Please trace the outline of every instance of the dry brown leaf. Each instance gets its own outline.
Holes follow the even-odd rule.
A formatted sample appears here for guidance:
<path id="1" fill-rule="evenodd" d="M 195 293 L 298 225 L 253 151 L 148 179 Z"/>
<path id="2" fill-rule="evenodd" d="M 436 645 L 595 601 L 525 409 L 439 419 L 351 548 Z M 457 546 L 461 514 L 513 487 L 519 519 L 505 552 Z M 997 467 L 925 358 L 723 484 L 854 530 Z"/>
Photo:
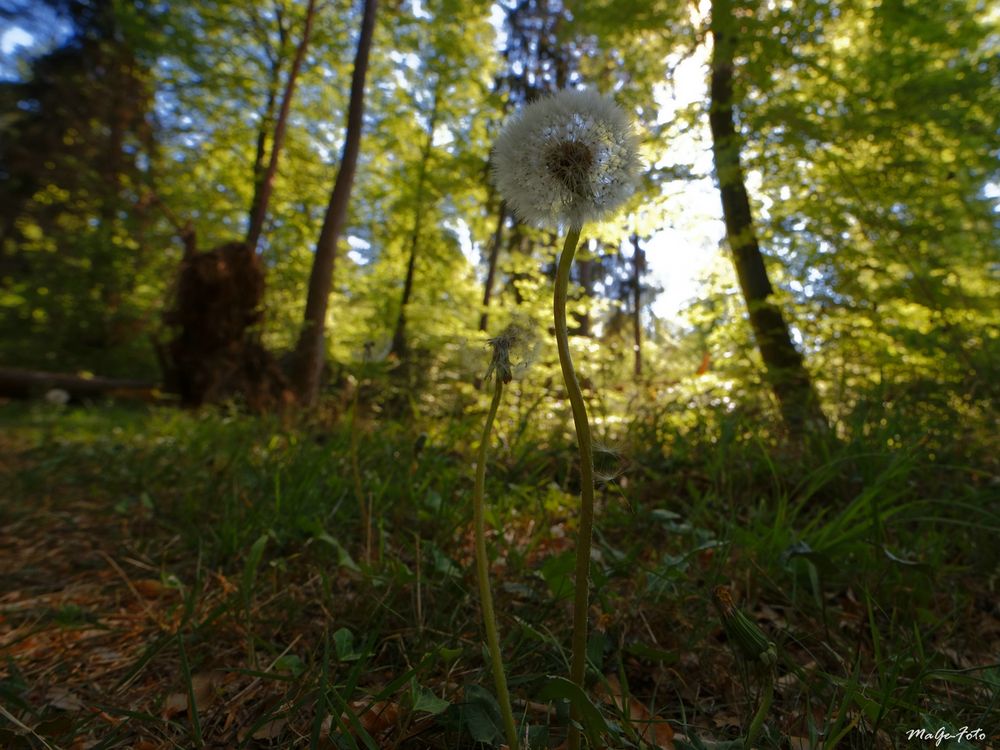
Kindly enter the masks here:
<path id="1" fill-rule="evenodd" d="M 170 719 L 186 712 L 188 703 L 188 696 L 186 692 L 184 693 L 171 693 L 166 699 L 163 708 L 163 718 Z"/>
<path id="2" fill-rule="evenodd" d="M 606 677 L 607 686 L 601 686 L 598 691 L 599 697 L 613 703 L 646 743 L 660 750 L 674 750 L 674 733 L 672 728 L 662 717 L 654 716 L 645 706 L 630 695 L 625 699 L 619 682 L 614 675 Z"/>
<path id="3" fill-rule="evenodd" d="M 253 739 L 267 741 L 275 739 L 280 736 L 287 724 L 287 719 L 283 718 L 279 718 L 266 723 L 252 734 Z"/>
<path id="4" fill-rule="evenodd" d="M 112 726 L 117 726 L 123 722 L 123 718 L 114 717 L 102 710 L 91 707 L 89 709 L 96 717 Z"/>
<path id="5" fill-rule="evenodd" d="M 176 590 L 169 587 L 157 580 L 153 579 L 140 579 L 133 582 L 133 586 L 138 593 L 145 598 L 150 599 L 160 598 L 174 593 Z"/>
<path id="6" fill-rule="evenodd" d="M 65 711 L 78 711 L 83 708 L 83 702 L 76 694 L 62 687 L 53 687 L 46 693 L 45 700 L 46 705 Z"/>
<path id="7" fill-rule="evenodd" d="M 198 712 L 202 713 L 212 704 L 217 696 L 216 683 L 218 675 L 210 673 L 192 675 L 192 690 Z M 184 713 L 188 712 L 188 691 L 170 694 L 164 703 L 163 714 L 164 718 L 169 719 Z"/>
<path id="8" fill-rule="evenodd" d="M 739 716 L 731 713 L 718 713 L 713 716 L 712 721 L 715 727 L 722 729 L 735 728 L 741 728 L 741 720 Z"/>
<path id="9" fill-rule="evenodd" d="M 362 700 L 350 702 L 350 708 L 365 732 L 374 737 L 382 734 L 397 724 L 401 713 L 401 707 L 397 703 L 389 701 L 378 701 L 371 704 L 367 701 Z M 354 732 L 355 724 L 346 711 L 341 717 L 342 723 Z"/>

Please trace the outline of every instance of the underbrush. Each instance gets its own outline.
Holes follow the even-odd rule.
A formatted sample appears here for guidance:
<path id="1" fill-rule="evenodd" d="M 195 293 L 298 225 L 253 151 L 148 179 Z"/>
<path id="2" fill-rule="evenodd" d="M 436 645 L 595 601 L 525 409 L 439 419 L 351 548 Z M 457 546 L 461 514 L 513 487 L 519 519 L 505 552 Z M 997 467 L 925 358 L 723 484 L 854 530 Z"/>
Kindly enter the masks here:
<path id="1" fill-rule="evenodd" d="M 380 419 L 369 414 L 294 425 L 225 411 L 190 413 L 164 409 L 2 407 L 5 471 L 0 517 L 5 530 L 0 607 L 1 746 L 160 747 L 467 747 L 500 741 L 500 722 L 481 643 L 472 564 L 471 508 L 472 452 L 482 422 L 481 404 L 472 403 L 447 418 Z M 776 696 L 759 744 L 776 747 L 894 747 L 912 730 L 955 732 L 963 726 L 996 733 L 1000 711 L 1000 612 L 997 608 L 998 478 L 987 429 L 962 420 L 962 441 L 945 439 L 958 428 L 949 412 L 855 409 L 825 446 L 788 445 L 768 418 L 749 405 L 709 410 L 695 423 L 680 417 L 690 406 L 666 399 L 604 429 L 594 562 L 588 727 L 616 747 L 698 747 L 739 740 L 757 704 L 758 683 L 728 648 L 710 594 L 718 584 L 732 587 L 741 607 L 778 647 Z M 565 734 L 568 694 L 553 694 L 550 676 L 567 673 L 577 481 L 563 414 L 531 427 L 538 403 L 522 394 L 499 424 L 486 491 L 501 635 L 515 706 L 534 747 L 557 746 Z M 98 670 L 93 654 L 111 653 Z"/>

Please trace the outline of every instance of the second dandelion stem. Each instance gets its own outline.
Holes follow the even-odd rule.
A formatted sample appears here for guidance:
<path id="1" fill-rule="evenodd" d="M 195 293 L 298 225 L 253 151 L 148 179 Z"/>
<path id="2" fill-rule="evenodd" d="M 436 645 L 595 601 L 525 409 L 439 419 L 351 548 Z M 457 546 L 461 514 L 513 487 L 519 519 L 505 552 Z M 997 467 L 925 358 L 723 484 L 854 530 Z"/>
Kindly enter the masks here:
<path id="1" fill-rule="evenodd" d="M 496 373 L 494 394 L 483 431 L 478 453 L 473 502 L 477 577 L 478 581 L 482 612 L 496 690 L 508 744 L 510 750 L 519 750 L 517 731 L 506 681 L 489 579 L 489 568 L 485 537 L 485 465 L 491 431 L 502 395 L 504 384 L 500 373 Z"/>
<path id="2" fill-rule="evenodd" d="M 554 303 L 554 322 L 559 358 L 566 389 L 574 420 L 580 457 L 581 506 L 576 550 L 575 585 L 571 666 L 570 678 L 583 689 L 585 680 L 589 600 L 589 573 L 594 514 L 594 491 L 592 445 L 590 428 L 585 404 L 575 372 L 569 348 L 566 312 L 566 303 L 570 271 L 582 227 L 570 227 L 559 261 L 555 282 Z M 580 732 L 571 724 L 568 741 L 569 750 L 578 750 L 580 743 Z M 575 707 L 570 717 L 577 721 L 581 718 Z"/>

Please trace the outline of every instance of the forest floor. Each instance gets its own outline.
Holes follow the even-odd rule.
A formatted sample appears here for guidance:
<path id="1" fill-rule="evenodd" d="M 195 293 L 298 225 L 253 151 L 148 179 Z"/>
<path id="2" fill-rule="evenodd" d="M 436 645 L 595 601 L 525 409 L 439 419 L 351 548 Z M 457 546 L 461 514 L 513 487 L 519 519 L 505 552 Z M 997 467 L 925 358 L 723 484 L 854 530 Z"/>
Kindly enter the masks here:
<path id="1" fill-rule="evenodd" d="M 482 642 L 475 588 L 469 503 L 476 418 L 429 433 L 393 424 L 380 432 L 294 427 L 238 415 L 112 408 L 44 409 L 5 404 L 0 418 L 0 748 L 462 748 L 498 743 L 502 733 Z M 690 451 L 671 459 L 637 456 L 601 487 L 593 573 L 590 697 L 607 747 L 739 747 L 761 692 L 762 674 L 744 667 L 728 646 L 710 596 L 715 585 L 730 585 L 741 607 L 778 647 L 775 697 L 759 747 L 1000 747 L 1000 606 L 997 592 L 1000 524 L 996 467 L 924 466 L 922 456 L 901 451 L 855 452 L 847 480 L 833 459 L 820 470 L 789 478 L 779 457 L 732 444 L 716 463 Z M 493 581 L 513 702 L 533 748 L 556 747 L 565 742 L 566 701 L 541 698 L 549 676 L 567 674 L 575 501 L 568 443 L 535 435 L 526 447 L 504 440 L 490 466 Z M 362 530 L 351 456 L 357 460 L 374 524 Z M 954 736 L 942 740 L 914 738 L 911 729 Z"/>

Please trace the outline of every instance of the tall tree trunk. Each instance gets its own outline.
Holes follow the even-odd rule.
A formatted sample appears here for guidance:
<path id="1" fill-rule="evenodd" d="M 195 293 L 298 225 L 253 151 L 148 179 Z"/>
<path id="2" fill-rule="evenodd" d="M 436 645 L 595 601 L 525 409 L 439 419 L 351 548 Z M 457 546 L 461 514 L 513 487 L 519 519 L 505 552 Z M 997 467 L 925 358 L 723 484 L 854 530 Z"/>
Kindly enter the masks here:
<path id="1" fill-rule="evenodd" d="M 479 330 L 486 332 L 488 325 L 488 309 L 491 301 L 503 232 L 503 228 L 507 214 L 506 203 L 501 200 L 498 210 L 496 229 L 492 238 L 490 252 L 488 258 L 487 275 L 484 283 L 483 308 L 479 323 Z"/>
<path id="2" fill-rule="evenodd" d="M 419 250 L 424 214 L 423 201 L 429 161 L 433 147 L 434 130 L 436 126 L 440 88 L 440 76 L 433 95 L 432 109 L 428 122 L 427 136 L 421 154 L 421 159 L 416 186 L 416 195 L 414 203 L 414 221 L 409 244 L 409 254 L 403 291 L 391 346 L 390 353 L 401 359 L 405 357 L 407 348 L 405 327 L 407 308 L 410 303 L 412 295 L 417 255 Z"/>
<path id="3" fill-rule="evenodd" d="M 636 381 L 642 377 L 641 326 L 641 281 L 645 263 L 645 253 L 641 246 L 638 234 L 633 234 L 631 238 L 633 246 L 633 275 L 631 287 L 632 299 L 632 310 L 634 361 L 634 377 Z"/>
<path id="4" fill-rule="evenodd" d="M 751 210 L 740 160 L 740 145 L 736 130 L 733 106 L 733 78 L 737 25 L 733 12 L 733 0 L 713 0 L 711 22 L 713 41 L 710 93 L 711 99 L 710 118 L 713 152 L 728 241 L 741 288 L 748 307 L 750 323 L 765 367 L 767 379 L 777 399 L 785 422 L 793 436 L 801 436 L 810 432 L 825 432 L 828 427 L 802 356 L 793 344 L 788 326 L 780 309 L 773 299 L 773 290 L 767 274 L 754 228 Z"/>
<path id="5" fill-rule="evenodd" d="M 256 251 L 264 224 L 287 128 L 287 124 L 298 76 L 300 72 L 310 40 L 315 13 L 316 0 L 308 0 L 302 37 L 296 49 L 283 94 L 282 100 L 274 130 L 267 167 L 255 182 L 254 197 L 249 216 L 249 226 L 246 241 L 251 250 Z M 261 150 L 258 146 L 258 158 Z M 270 104 L 273 109 L 273 99 Z"/>
<path id="6" fill-rule="evenodd" d="M 303 326 L 292 361 L 292 380 L 301 405 L 311 405 L 317 399 L 324 354 L 324 333 L 329 298 L 332 288 L 338 240 L 346 218 L 350 194 L 358 158 L 363 121 L 365 79 L 374 28 L 377 0 L 364 0 L 362 20 L 353 71 L 345 139 L 340 167 L 331 195 L 314 255 L 314 261 L 310 277 Z"/>

